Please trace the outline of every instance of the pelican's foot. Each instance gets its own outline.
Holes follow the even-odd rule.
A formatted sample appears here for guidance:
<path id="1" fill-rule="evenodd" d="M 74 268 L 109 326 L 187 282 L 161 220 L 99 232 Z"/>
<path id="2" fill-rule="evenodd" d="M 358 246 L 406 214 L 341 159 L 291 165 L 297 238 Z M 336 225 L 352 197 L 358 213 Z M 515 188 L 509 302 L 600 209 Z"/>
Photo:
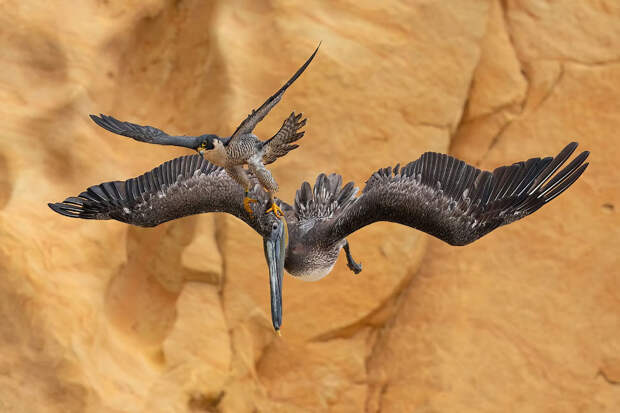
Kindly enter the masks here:
<path id="1" fill-rule="evenodd" d="M 279 218 L 284 216 L 283 212 L 279 206 L 274 202 L 273 202 L 271 207 L 267 210 L 266 209 L 265 213 L 273 212 L 276 217 Z"/>
<path id="2" fill-rule="evenodd" d="M 360 262 L 359 264 L 354 261 L 352 261 L 347 263 L 348 268 L 352 271 L 353 271 L 355 275 L 359 274 L 362 270 L 362 265 Z"/>
<path id="3" fill-rule="evenodd" d="M 345 243 L 344 248 L 347 260 L 347 265 L 350 270 L 354 272 L 355 275 L 359 274 L 362 270 L 362 264 L 360 263 L 358 264 L 353 258 L 350 252 L 349 243 L 345 239 Z"/>
<path id="4" fill-rule="evenodd" d="M 246 192 L 243 202 L 244 208 L 249 214 L 251 218 L 253 215 L 253 211 L 250 205 L 252 203 L 254 203 L 259 202 L 256 199 L 248 197 Z"/>

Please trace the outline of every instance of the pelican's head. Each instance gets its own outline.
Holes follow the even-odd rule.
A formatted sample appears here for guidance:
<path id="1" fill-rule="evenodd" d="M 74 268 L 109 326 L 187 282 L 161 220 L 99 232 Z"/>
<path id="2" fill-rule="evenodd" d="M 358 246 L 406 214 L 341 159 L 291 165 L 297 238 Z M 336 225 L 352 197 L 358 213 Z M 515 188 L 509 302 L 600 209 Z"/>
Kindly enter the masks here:
<path id="1" fill-rule="evenodd" d="M 272 323 L 277 333 L 282 323 L 282 283 L 286 253 L 286 249 L 288 245 L 288 229 L 285 217 L 278 218 L 272 213 L 267 213 L 262 217 L 263 241 L 265 257 L 269 268 L 269 275 L 271 302 L 271 307 Z"/>

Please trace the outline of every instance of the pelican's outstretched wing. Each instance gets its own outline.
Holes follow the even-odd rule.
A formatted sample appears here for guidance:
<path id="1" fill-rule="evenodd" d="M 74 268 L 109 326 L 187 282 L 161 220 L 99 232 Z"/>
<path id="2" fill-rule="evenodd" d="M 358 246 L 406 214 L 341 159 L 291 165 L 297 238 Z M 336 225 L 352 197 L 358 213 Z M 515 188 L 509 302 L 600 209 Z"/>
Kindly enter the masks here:
<path id="1" fill-rule="evenodd" d="M 388 221 L 403 224 L 423 231 L 453 245 L 464 245 L 474 241 L 500 226 L 516 221 L 532 213 L 562 193 L 576 181 L 588 165 L 585 161 L 589 152 L 583 152 L 558 173 L 553 175 L 566 161 L 578 146 L 573 142 L 568 145 L 554 158 L 534 158 L 508 166 L 499 167 L 492 172 L 482 171 L 448 155 L 429 152 L 402 168 L 385 168 L 374 173 L 369 179 L 361 196 L 348 204 L 346 208 L 318 226 L 322 239 L 336 241 L 369 224 L 379 221 Z"/>
<path id="2" fill-rule="evenodd" d="M 292 85 L 295 80 L 301 75 L 312 60 L 316 54 L 320 46 L 320 43 L 313 53 L 297 71 L 275 94 L 270 97 L 257 109 L 252 111 L 243 122 L 242 122 L 231 136 L 231 139 L 252 132 L 256 126 L 269 112 L 281 99 L 288 87 Z"/>
<path id="3" fill-rule="evenodd" d="M 111 116 L 101 114 L 98 116 L 90 114 L 90 117 L 96 124 L 105 129 L 116 134 L 128 137 L 138 141 L 143 142 L 164 145 L 170 145 L 184 147 L 196 150 L 202 141 L 202 137 L 198 136 L 172 136 L 157 128 L 149 126 L 144 126 L 118 120 Z"/>
<path id="4" fill-rule="evenodd" d="M 64 202 L 47 204 L 56 212 L 72 218 L 95 219 L 113 219 L 133 225 L 149 227 L 171 220 L 189 215 L 208 212 L 227 212 L 239 218 L 255 229 L 257 225 L 255 218 L 251 218 L 243 207 L 244 189 L 231 179 L 225 170 L 210 163 L 198 155 L 191 155 L 177 158 L 166 162 L 149 172 L 126 181 L 106 182 L 89 188 L 76 197 L 68 197 Z M 261 196 L 253 193 L 252 197 Z"/>

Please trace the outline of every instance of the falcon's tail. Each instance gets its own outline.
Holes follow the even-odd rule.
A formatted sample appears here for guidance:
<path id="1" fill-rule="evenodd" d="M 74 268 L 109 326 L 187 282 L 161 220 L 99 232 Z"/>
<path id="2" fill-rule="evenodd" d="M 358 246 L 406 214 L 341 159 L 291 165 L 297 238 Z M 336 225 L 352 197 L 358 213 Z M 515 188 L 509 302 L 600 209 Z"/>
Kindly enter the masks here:
<path id="1" fill-rule="evenodd" d="M 298 132 L 298 130 L 306 124 L 306 119 L 301 120 L 302 114 L 300 113 L 296 115 L 293 111 L 284 122 L 279 131 L 271 138 L 263 143 L 264 148 L 263 163 L 268 164 L 274 162 L 277 158 L 285 155 L 290 151 L 300 146 L 296 144 L 290 145 L 304 136 L 304 131 Z"/>

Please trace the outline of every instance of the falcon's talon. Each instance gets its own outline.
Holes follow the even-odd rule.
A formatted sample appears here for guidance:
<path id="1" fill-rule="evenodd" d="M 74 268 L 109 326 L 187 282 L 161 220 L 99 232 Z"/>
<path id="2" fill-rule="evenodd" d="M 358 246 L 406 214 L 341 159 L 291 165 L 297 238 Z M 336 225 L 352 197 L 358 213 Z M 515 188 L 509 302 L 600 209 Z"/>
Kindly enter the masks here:
<path id="1" fill-rule="evenodd" d="M 283 212 L 279 206 L 274 202 L 273 202 L 271 207 L 267 210 L 266 209 L 265 213 L 273 212 L 274 214 L 277 218 L 280 218 L 284 216 Z"/>
<path id="2" fill-rule="evenodd" d="M 248 212 L 251 217 L 253 216 L 253 211 L 250 205 L 252 203 L 254 203 L 259 202 L 256 199 L 248 197 L 246 192 L 246 194 L 243 201 L 244 209 Z"/>

